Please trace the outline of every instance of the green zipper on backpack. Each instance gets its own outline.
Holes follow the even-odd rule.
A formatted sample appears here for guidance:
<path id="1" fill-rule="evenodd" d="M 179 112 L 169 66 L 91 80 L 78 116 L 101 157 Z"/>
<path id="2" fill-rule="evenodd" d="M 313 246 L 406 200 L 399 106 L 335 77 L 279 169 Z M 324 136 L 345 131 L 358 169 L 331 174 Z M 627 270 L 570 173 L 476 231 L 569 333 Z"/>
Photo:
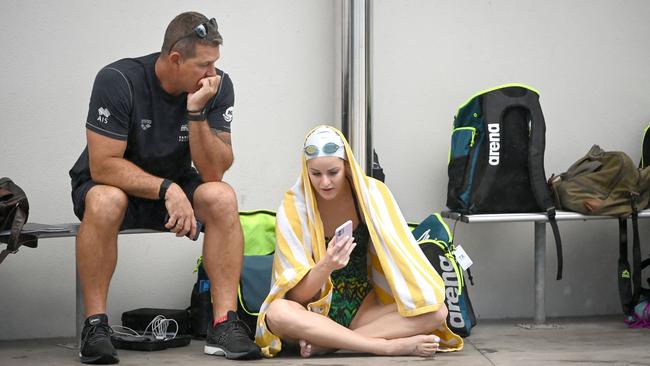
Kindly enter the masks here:
<path id="1" fill-rule="evenodd" d="M 469 146 L 470 150 L 474 145 L 476 136 L 477 136 L 477 131 L 476 127 L 464 126 L 466 127 L 461 127 L 453 128 L 452 131 L 452 136 L 456 131 L 465 130 L 469 130 L 473 132 L 471 138 Z M 448 152 L 448 166 L 451 162 L 451 145 Z M 468 157 L 470 156 L 470 152 L 468 152 Z"/>

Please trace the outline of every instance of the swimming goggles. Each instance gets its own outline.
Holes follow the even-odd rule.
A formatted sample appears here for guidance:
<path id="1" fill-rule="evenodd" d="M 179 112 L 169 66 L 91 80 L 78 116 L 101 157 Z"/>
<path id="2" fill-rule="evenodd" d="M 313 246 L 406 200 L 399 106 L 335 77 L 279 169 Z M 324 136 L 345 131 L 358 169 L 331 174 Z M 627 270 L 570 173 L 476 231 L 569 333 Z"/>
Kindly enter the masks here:
<path id="1" fill-rule="evenodd" d="M 335 153 L 341 148 L 343 148 L 343 146 L 337 145 L 338 144 L 331 142 L 329 142 L 322 146 L 322 152 L 327 155 L 331 155 Z M 318 155 L 320 150 L 319 150 L 318 146 L 314 145 L 309 145 L 304 148 L 304 150 L 305 154 L 310 157 L 313 157 Z"/>

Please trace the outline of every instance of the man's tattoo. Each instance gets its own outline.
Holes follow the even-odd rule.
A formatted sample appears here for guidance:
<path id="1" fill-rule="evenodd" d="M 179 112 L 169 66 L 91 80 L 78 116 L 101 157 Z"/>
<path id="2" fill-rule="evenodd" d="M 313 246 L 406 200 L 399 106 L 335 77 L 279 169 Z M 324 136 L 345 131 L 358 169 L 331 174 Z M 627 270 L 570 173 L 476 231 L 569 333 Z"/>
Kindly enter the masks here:
<path id="1" fill-rule="evenodd" d="M 230 146 L 232 146 L 231 140 L 230 133 L 228 133 L 214 129 L 212 129 L 213 132 L 216 136 L 217 137 L 226 144 Z"/>

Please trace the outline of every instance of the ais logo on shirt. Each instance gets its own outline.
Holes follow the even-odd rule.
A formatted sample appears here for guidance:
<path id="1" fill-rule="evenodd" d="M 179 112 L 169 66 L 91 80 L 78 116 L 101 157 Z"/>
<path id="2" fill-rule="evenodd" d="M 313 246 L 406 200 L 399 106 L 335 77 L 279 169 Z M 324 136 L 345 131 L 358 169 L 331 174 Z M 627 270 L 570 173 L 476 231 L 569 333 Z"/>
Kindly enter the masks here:
<path id="1" fill-rule="evenodd" d="M 107 109 L 109 108 L 101 107 L 98 110 L 98 114 L 97 121 L 106 124 L 108 123 L 108 119 L 110 116 L 111 115 L 109 110 Z"/>

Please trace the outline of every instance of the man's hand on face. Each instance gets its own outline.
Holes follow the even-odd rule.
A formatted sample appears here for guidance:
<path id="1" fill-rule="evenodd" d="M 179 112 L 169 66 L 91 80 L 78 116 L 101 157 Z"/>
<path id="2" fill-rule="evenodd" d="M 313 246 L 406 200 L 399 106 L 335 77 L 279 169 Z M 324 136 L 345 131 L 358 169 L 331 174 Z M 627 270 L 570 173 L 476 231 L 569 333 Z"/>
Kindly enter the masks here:
<path id="1" fill-rule="evenodd" d="M 217 91 L 221 81 L 221 75 L 215 75 L 217 76 L 207 77 L 200 79 L 198 83 L 201 87 L 195 92 L 189 93 L 187 99 L 187 111 L 199 111 L 204 109 L 207 102 L 211 98 L 215 95 Z"/>

